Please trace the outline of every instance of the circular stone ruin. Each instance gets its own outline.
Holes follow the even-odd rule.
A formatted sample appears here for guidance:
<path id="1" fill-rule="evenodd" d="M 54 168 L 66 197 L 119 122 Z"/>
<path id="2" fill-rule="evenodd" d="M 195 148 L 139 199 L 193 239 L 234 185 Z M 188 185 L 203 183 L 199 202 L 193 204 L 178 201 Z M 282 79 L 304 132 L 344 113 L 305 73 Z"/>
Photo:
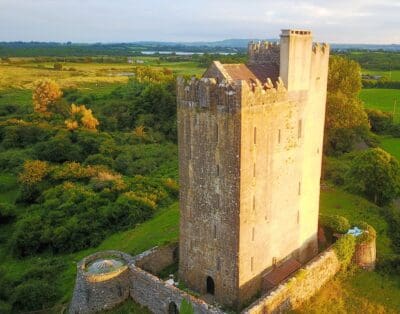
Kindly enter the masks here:
<path id="1" fill-rule="evenodd" d="M 93 254 L 80 261 L 77 266 L 77 274 L 75 287 L 71 304 L 69 309 L 69 313 L 77 314 L 80 313 L 92 313 L 112 308 L 124 301 L 129 297 L 130 288 L 129 271 L 128 265 L 134 260 L 130 255 L 117 251 L 105 251 Z"/>

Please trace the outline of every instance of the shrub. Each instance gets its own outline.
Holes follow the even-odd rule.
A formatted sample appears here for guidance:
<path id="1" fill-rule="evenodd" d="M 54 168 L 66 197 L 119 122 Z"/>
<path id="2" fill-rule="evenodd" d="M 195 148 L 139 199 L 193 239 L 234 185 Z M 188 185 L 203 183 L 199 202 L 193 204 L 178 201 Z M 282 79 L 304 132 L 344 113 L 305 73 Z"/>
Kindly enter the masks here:
<path id="1" fill-rule="evenodd" d="M 343 270 L 347 269 L 350 264 L 355 250 L 356 240 L 354 236 L 350 235 L 345 235 L 343 236 L 337 240 L 333 246 L 333 248 L 341 264 L 341 269 Z"/>
<path id="2" fill-rule="evenodd" d="M 22 166 L 27 159 L 30 159 L 34 157 L 34 153 L 30 150 L 6 150 L 8 151 L 0 152 L 0 169 L 9 172 L 16 173 L 20 172 Z"/>
<path id="3" fill-rule="evenodd" d="M 8 203 L 0 203 L 0 225 L 2 224 L 6 224 L 12 221 L 16 216 L 16 209 L 15 205 Z"/>
<path id="4" fill-rule="evenodd" d="M 183 299 L 180 306 L 179 313 L 184 314 L 195 314 L 193 306 L 190 302 L 185 299 Z"/>
<path id="5" fill-rule="evenodd" d="M 368 242 L 376 238 L 376 232 L 374 228 L 367 223 L 363 221 L 357 223 L 354 225 L 363 230 L 363 233 L 359 236 L 355 239 L 357 239 L 357 243 Z"/>
<path id="6" fill-rule="evenodd" d="M 47 175 L 50 171 L 50 168 L 47 162 L 42 161 L 38 160 L 29 161 L 31 160 L 29 160 L 24 163 L 23 167 L 23 171 L 20 173 L 19 178 L 20 183 L 24 185 L 31 186 L 40 183 Z"/>
<path id="7" fill-rule="evenodd" d="M 393 115 L 392 113 L 384 112 L 374 109 L 366 109 L 366 110 L 371 127 L 371 131 L 378 133 L 384 133 L 390 131 L 390 129 L 393 123 Z"/>
<path id="8" fill-rule="evenodd" d="M 2 144 L 4 148 L 23 148 L 29 145 L 31 145 L 44 140 L 50 136 L 51 132 L 35 125 L 19 124 L 21 125 L 11 125 L 7 126 L 2 130 L 3 134 L 3 139 Z"/>
<path id="9" fill-rule="evenodd" d="M 48 141 L 36 144 L 34 148 L 36 154 L 40 160 L 44 160 L 52 162 L 56 162 L 75 161 L 79 162 L 84 161 L 85 155 L 79 146 L 75 144 L 73 144 L 68 136 L 64 134 L 61 134 Z"/>
<path id="10" fill-rule="evenodd" d="M 115 167 L 113 159 L 102 154 L 95 154 L 87 157 L 84 163 L 86 165 L 104 165 L 110 168 L 114 168 Z"/>
<path id="11" fill-rule="evenodd" d="M 346 177 L 345 175 L 348 170 L 349 170 L 350 166 L 350 165 L 349 161 L 341 159 L 339 159 L 331 157 L 324 156 L 323 159 L 322 169 L 322 173 L 324 180 L 328 180 L 335 184 L 336 185 L 343 185 L 345 182 Z"/>
<path id="12" fill-rule="evenodd" d="M 347 232 L 351 227 L 349 221 L 344 217 L 337 215 L 326 215 L 320 214 L 319 219 L 320 225 L 329 229 L 336 233 L 341 233 L 343 234 Z"/>
<path id="13" fill-rule="evenodd" d="M 179 193 L 179 187 L 178 183 L 174 180 L 170 178 L 168 178 L 164 180 L 164 185 L 168 192 L 170 192 L 174 197 L 178 197 Z"/>
<path id="14" fill-rule="evenodd" d="M 18 311 L 30 311 L 39 310 L 51 306 L 54 301 L 56 301 L 57 295 L 56 291 L 54 290 L 54 286 L 45 281 L 41 280 L 32 280 L 21 283 L 19 286 L 17 286 L 13 295 L 12 300 L 13 308 Z"/>

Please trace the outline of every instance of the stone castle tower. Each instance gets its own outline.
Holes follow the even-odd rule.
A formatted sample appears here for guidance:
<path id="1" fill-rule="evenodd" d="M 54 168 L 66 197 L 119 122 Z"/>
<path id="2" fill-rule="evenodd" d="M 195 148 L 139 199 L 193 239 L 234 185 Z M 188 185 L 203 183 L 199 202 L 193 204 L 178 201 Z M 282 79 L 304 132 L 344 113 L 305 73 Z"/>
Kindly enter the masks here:
<path id="1" fill-rule="evenodd" d="M 296 30 L 282 30 L 279 45 L 264 42 L 249 44 L 249 64 L 224 64 L 214 62 L 200 80 L 193 79 L 187 82 L 179 78 L 177 87 L 180 185 L 180 279 L 190 288 L 201 293 L 213 294 L 217 302 L 234 307 L 240 306 L 252 298 L 263 289 L 263 279 L 275 267 L 291 258 L 301 263 L 307 261 L 317 253 L 317 237 L 321 164 L 329 52 L 329 46 L 313 44 L 311 32 Z"/>

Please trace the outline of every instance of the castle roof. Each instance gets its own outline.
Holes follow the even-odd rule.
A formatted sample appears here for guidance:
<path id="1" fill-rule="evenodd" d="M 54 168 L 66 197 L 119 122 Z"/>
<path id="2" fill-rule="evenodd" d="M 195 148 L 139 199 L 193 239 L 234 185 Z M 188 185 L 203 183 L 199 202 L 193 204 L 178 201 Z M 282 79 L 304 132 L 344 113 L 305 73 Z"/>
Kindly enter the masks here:
<path id="1" fill-rule="evenodd" d="M 265 64 L 254 64 L 250 65 L 242 64 L 222 64 L 218 61 L 214 61 L 212 64 L 204 74 L 203 77 L 210 78 L 216 78 L 220 80 L 233 81 L 244 80 L 250 83 L 254 82 L 257 80 L 264 84 L 269 77 L 274 81 L 278 78 L 279 74 L 279 69 L 271 65 Z"/>

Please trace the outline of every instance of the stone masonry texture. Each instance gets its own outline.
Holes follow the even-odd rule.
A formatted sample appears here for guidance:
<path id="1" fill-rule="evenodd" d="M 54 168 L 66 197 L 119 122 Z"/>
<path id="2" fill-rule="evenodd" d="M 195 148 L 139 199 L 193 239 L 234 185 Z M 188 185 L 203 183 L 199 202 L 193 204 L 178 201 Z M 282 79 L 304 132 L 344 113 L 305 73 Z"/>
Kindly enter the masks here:
<path id="1" fill-rule="evenodd" d="M 292 256 L 303 263 L 317 254 L 317 237 L 321 165 L 329 51 L 328 45 L 313 45 L 310 31 L 283 30 L 279 46 L 262 43 L 249 45 L 249 63 L 245 65 L 224 65 L 215 61 L 200 80 L 178 80 L 177 88 L 180 189 L 180 278 L 191 289 L 201 293 L 214 292 L 216 302 L 237 308 L 251 299 L 262 289 L 262 276 L 276 264 Z M 279 77 L 275 74 L 279 67 Z"/>

